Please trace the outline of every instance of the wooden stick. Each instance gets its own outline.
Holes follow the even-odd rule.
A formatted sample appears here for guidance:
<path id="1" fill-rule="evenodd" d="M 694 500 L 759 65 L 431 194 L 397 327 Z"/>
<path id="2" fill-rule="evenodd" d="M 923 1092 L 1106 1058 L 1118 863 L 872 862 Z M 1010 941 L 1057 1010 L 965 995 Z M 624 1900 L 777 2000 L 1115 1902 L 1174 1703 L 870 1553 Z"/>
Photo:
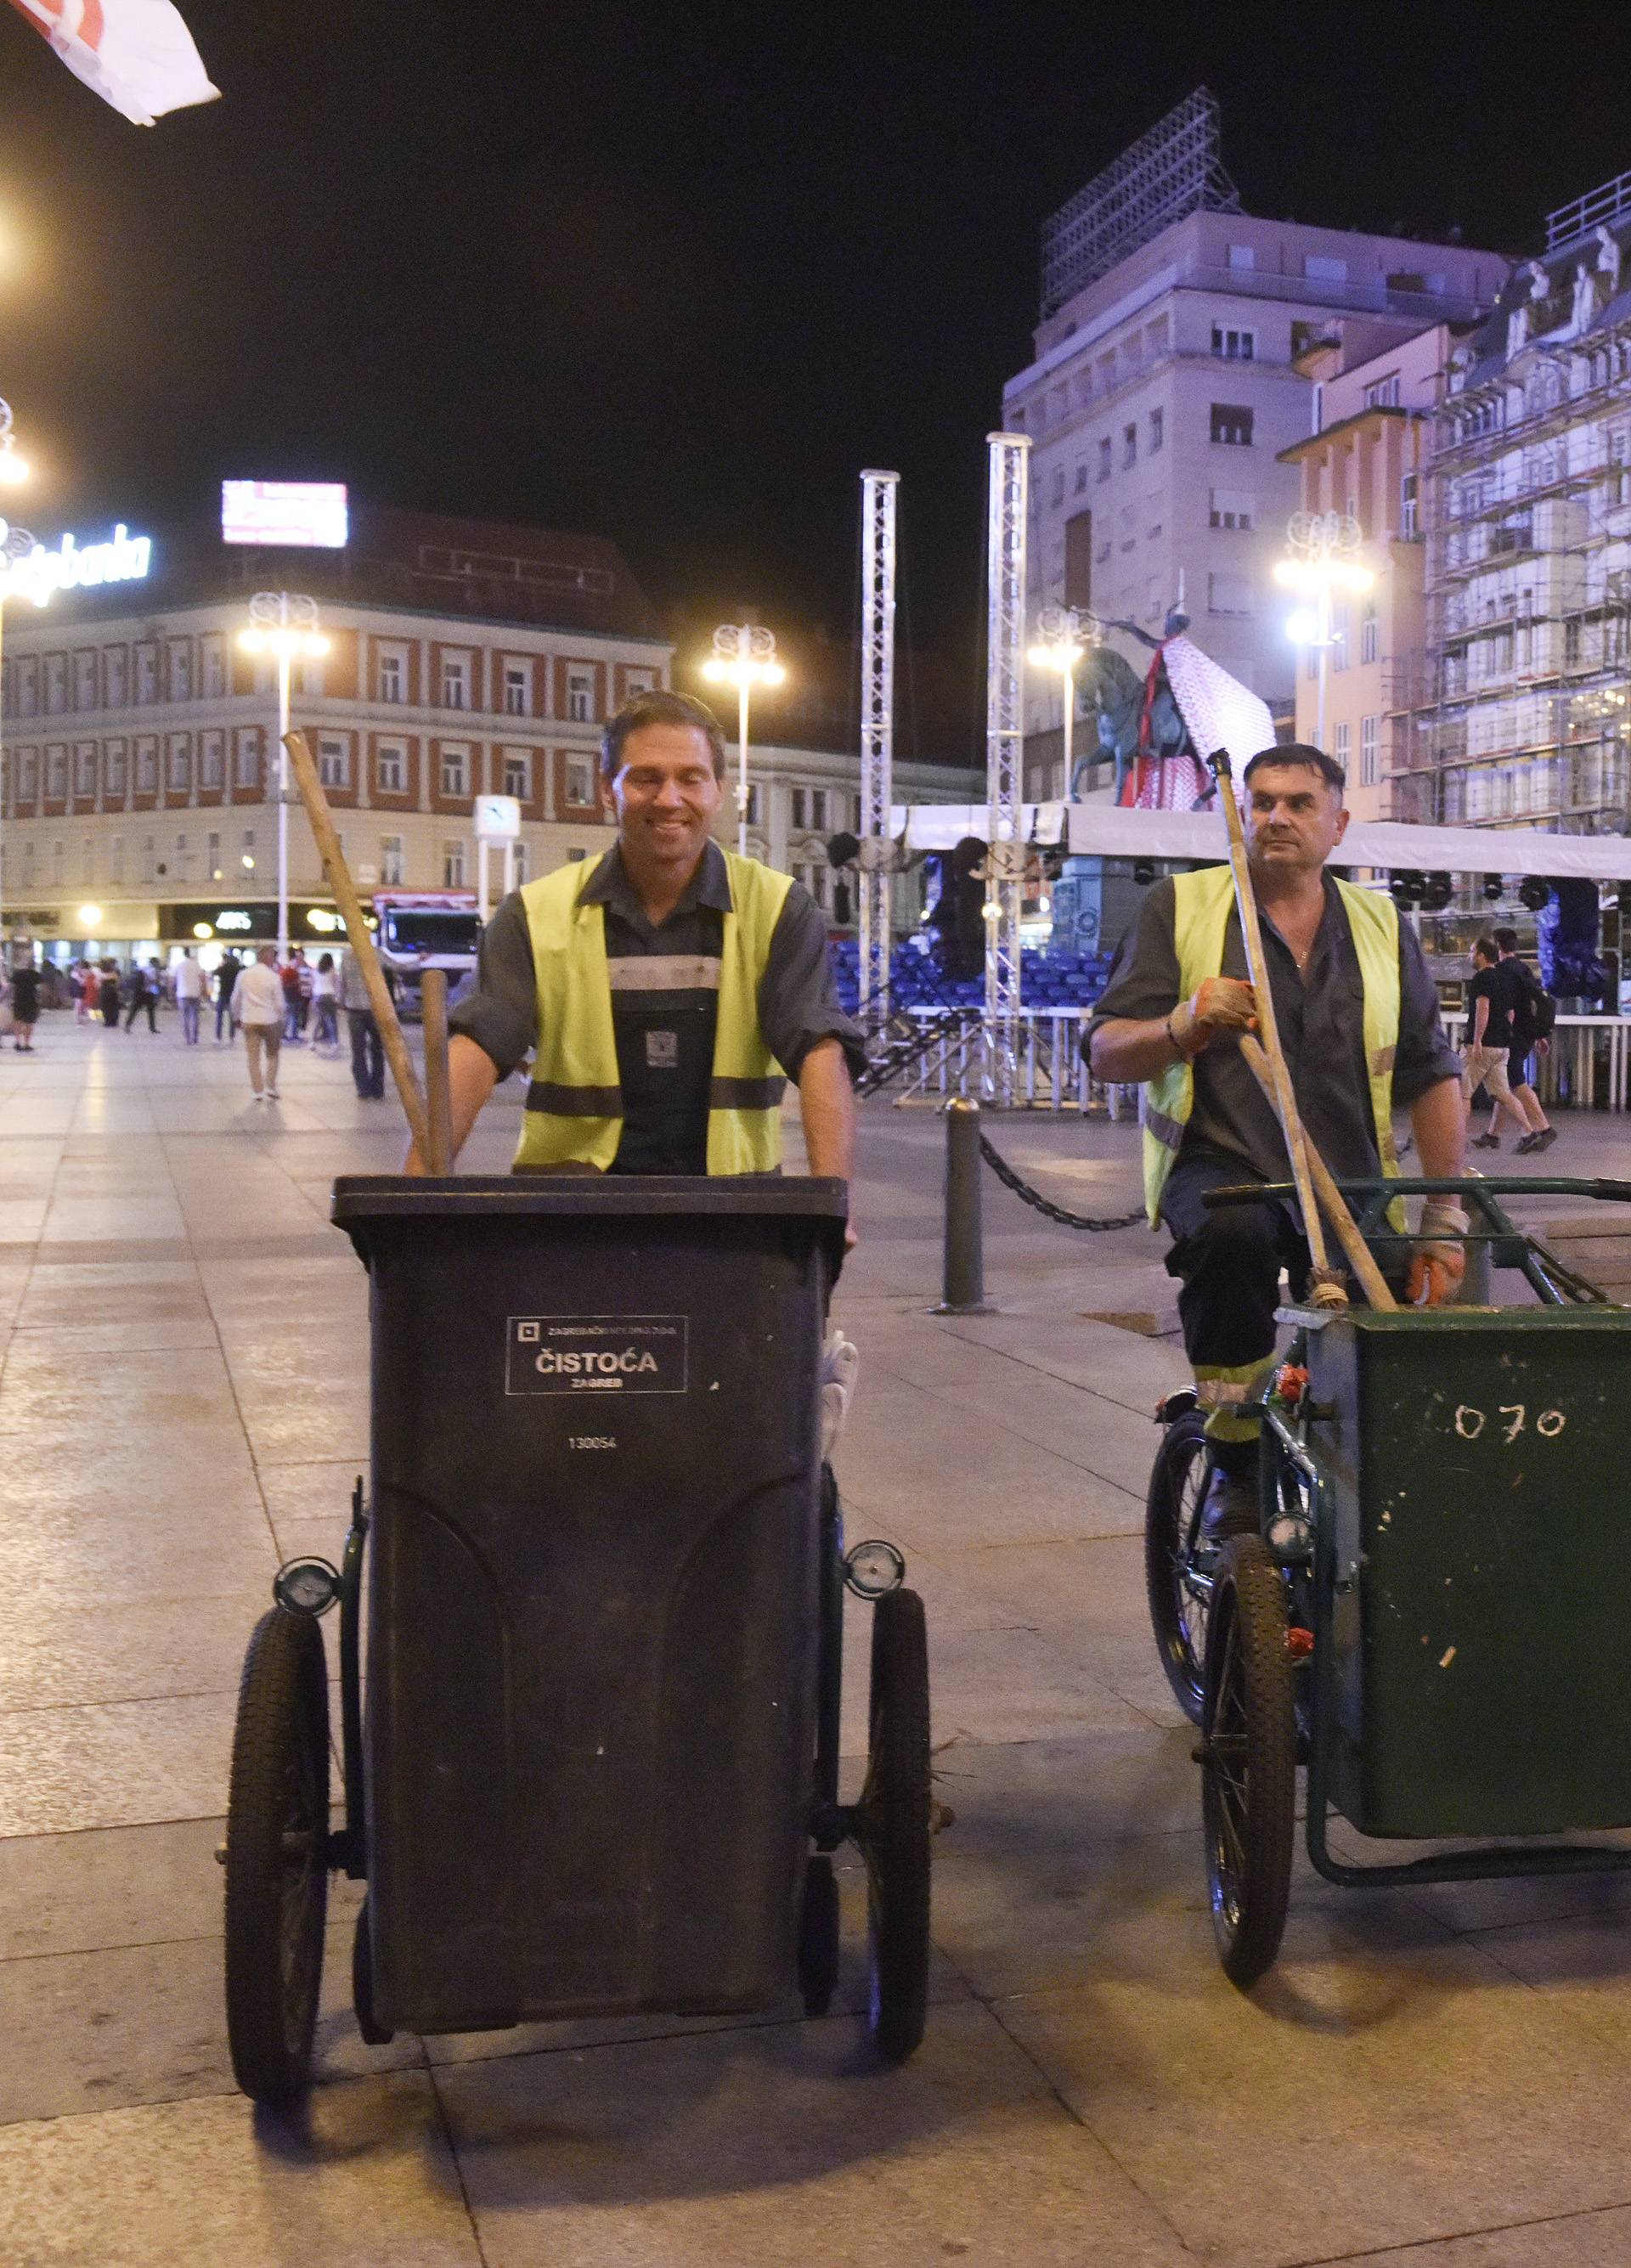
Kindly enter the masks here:
<path id="1" fill-rule="evenodd" d="M 294 729 L 284 739 L 336 902 L 345 922 L 348 940 L 361 968 L 385 1050 L 418 1156 L 428 1166 L 432 1147 L 425 1108 L 393 1000 L 341 848 L 318 772 L 302 732 Z"/>
<path id="2" fill-rule="evenodd" d="M 1304 1147 L 1310 1176 L 1320 1204 L 1339 1241 L 1371 1307 L 1384 1311 L 1397 1311 L 1397 1303 L 1342 1195 L 1316 1145 L 1308 1139 L 1304 1130 Z M 1266 1054 L 1252 1034 L 1244 1033 L 1240 1040 L 1241 1053 L 1273 1107 L 1276 1101 L 1272 1071 Z"/>
<path id="3" fill-rule="evenodd" d="M 1217 749 L 1207 759 L 1216 783 L 1229 835 L 1229 858 L 1250 978 L 1254 990 L 1258 1020 L 1273 1080 L 1273 1095 L 1284 1136 L 1311 1258 L 1314 1303 L 1320 1306 L 1346 1306 L 1347 1297 L 1332 1270 L 1319 1210 L 1314 1197 L 1303 1129 L 1289 1073 L 1281 1049 L 1241 816 L 1233 787 L 1232 767 L 1227 749 Z"/>
<path id="4" fill-rule="evenodd" d="M 421 1000 L 424 1051 L 425 1092 L 430 1150 L 426 1160 L 429 1174 L 443 1177 L 452 1172 L 451 1103 L 446 1003 L 447 989 L 446 971 L 439 968 L 425 968 L 421 978 Z"/>

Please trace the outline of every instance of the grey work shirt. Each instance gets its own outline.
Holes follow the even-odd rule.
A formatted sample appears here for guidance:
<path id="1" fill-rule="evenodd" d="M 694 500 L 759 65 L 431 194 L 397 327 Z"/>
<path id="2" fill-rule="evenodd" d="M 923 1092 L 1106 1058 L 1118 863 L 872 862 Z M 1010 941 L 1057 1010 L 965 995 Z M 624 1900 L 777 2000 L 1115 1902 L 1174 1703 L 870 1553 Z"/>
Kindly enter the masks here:
<path id="1" fill-rule="evenodd" d="M 1265 910 L 1261 927 L 1280 1036 L 1306 1131 L 1334 1174 L 1362 1179 L 1379 1171 L 1363 1033 L 1363 984 L 1357 952 L 1335 880 L 1325 875 L 1325 909 L 1303 975 Z M 1241 1055 L 1236 1035 L 1224 1031 L 1194 1059 L 1194 1104 L 1178 1156 L 1202 1150 L 1241 1160 L 1260 1179 L 1284 1181 L 1289 1167 L 1277 1118 Z M 1106 1019 L 1162 1019 L 1179 1005 L 1174 883 L 1168 878 L 1150 888 L 1123 944 L 1084 1037 L 1084 1050 Z M 1436 992 L 1413 930 L 1399 921 L 1400 1017 L 1392 1079 L 1394 1107 L 1407 1108 L 1435 1084 L 1459 1076 L 1460 1064 L 1440 1025 Z M 1244 980 L 1248 974 L 1237 911 L 1230 910 L 1221 974 Z"/>
<path id="2" fill-rule="evenodd" d="M 585 887 L 582 902 L 604 905 L 606 945 L 624 1114 L 624 1133 L 613 1171 L 637 1173 L 700 1173 L 705 1170 L 706 1122 L 717 1013 L 724 916 L 733 907 L 728 871 L 720 846 L 711 843 L 674 911 L 660 926 L 647 921 L 615 845 Z M 812 1045 L 830 1036 L 840 1041 L 853 1076 L 865 1062 L 860 1030 L 838 1005 L 830 968 L 824 921 L 808 893 L 795 882 L 788 890 L 757 988 L 759 1027 L 774 1057 L 794 1079 Z M 450 1029 L 473 1038 L 506 1077 L 537 1043 L 537 990 L 531 936 L 519 893 L 503 901 L 483 936 L 476 989 L 449 1014 Z"/>

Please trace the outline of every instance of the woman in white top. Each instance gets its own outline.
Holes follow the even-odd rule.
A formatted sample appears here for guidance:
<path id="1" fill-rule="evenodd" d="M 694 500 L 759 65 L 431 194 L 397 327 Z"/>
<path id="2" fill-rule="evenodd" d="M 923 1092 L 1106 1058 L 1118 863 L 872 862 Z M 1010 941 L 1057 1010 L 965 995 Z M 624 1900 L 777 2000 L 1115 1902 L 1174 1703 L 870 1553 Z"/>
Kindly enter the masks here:
<path id="1" fill-rule="evenodd" d="M 325 951 L 320 957 L 313 976 L 312 999 L 315 1027 L 314 1040 L 314 1046 L 337 1051 L 337 982 L 333 954 Z"/>

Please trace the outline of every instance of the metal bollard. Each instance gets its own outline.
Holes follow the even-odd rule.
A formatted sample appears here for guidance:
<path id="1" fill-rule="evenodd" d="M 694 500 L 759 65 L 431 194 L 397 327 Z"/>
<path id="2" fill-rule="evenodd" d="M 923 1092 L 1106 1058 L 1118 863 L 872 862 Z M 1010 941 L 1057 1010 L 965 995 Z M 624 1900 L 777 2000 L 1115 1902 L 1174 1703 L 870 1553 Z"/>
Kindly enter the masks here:
<path id="1" fill-rule="evenodd" d="M 942 1299 L 931 1312 L 944 1314 L 982 1314 L 994 1312 L 984 1298 L 981 1205 L 980 1112 L 978 1104 L 969 1098 L 954 1098 L 945 1110 L 947 1127 Z"/>

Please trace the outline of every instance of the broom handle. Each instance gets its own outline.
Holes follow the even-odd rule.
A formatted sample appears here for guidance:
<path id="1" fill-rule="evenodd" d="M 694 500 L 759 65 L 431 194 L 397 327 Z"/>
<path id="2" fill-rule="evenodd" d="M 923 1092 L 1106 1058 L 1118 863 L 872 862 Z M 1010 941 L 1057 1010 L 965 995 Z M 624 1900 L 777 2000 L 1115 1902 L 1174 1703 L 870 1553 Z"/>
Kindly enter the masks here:
<path id="1" fill-rule="evenodd" d="M 1317 1149 L 1304 1133 L 1305 1153 L 1315 1190 L 1371 1307 L 1378 1311 L 1396 1311 L 1398 1305 L 1340 1191 Z M 1243 1056 L 1272 1106 L 1275 1101 L 1272 1071 L 1264 1051 L 1254 1036 L 1245 1032 L 1239 1042 Z"/>

